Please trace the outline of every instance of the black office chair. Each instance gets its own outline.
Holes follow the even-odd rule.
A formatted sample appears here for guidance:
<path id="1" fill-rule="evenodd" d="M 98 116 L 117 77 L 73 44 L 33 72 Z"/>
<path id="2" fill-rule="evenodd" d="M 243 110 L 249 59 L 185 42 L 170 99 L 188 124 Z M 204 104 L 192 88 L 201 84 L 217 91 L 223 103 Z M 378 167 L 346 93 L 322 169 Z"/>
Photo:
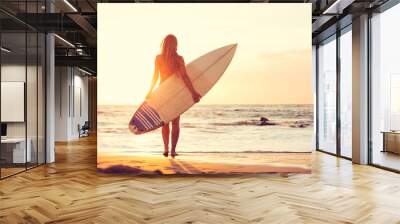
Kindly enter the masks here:
<path id="1" fill-rule="evenodd" d="M 84 125 L 82 127 L 78 127 L 79 129 L 79 138 L 81 137 L 85 137 L 89 136 L 90 125 L 89 121 L 85 121 Z"/>

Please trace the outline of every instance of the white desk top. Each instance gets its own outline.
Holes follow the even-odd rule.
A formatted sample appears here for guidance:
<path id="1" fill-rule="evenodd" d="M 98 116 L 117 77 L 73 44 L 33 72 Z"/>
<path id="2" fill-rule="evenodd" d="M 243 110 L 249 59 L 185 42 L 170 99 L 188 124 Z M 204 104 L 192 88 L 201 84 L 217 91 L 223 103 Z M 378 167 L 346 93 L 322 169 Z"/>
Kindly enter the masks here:
<path id="1" fill-rule="evenodd" d="M 20 143 L 25 141 L 25 138 L 2 138 L 1 141 L 1 143 L 11 143 L 15 144 L 16 143 Z M 29 137 L 27 140 L 29 141 Z"/>

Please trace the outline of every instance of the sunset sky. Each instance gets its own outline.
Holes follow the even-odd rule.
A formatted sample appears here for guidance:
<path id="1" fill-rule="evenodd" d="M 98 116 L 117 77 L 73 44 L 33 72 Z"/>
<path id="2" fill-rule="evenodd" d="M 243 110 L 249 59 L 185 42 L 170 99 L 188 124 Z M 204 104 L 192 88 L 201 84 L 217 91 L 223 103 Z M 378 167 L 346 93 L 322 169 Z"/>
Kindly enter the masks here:
<path id="1" fill-rule="evenodd" d="M 128 104 L 140 104 L 149 89 L 153 72 L 155 56 L 160 53 L 160 43 L 167 34 L 174 34 L 178 39 L 178 53 L 184 57 L 187 63 L 212 50 L 233 43 L 238 43 L 237 51 L 229 67 L 217 84 L 199 103 L 204 104 L 312 104 L 311 43 L 311 4 L 165 4 L 111 4 L 103 3 L 98 5 L 98 105 Z"/>

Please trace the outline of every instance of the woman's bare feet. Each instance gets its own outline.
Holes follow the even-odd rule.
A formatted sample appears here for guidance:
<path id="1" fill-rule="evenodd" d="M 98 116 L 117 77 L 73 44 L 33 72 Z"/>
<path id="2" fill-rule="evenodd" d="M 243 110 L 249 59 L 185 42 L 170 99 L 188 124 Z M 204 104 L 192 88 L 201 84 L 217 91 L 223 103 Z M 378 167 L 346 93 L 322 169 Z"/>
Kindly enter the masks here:
<path id="1" fill-rule="evenodd" d="M 165 156 L 163 157 L 168 157 L 169 152 L 168 151 L 164 151 L 163 155 Z"/>
<path id="2" fill-rule="evenodd" d="M 174 157 L 179 155 L 175 152 L 171 152 L 171 157 L 174 158 L 176 158 Z"/>

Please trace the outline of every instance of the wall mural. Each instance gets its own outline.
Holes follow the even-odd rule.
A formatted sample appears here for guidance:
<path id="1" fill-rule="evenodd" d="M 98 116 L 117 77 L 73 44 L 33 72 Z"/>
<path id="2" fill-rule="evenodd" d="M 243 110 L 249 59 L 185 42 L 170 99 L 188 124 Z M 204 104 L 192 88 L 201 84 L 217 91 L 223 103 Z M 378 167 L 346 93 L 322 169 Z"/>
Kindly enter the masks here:
<path id="1" fill-rule="evenodd" d="M 98 172 L 116 174 L 232 174 L 281 172 L 286 173 L 310 173 L 311 151 L 313 147 L 313 105 L 311 60 L 311 4 L 111 4 L 105 3 L 98 6 Z"/>

